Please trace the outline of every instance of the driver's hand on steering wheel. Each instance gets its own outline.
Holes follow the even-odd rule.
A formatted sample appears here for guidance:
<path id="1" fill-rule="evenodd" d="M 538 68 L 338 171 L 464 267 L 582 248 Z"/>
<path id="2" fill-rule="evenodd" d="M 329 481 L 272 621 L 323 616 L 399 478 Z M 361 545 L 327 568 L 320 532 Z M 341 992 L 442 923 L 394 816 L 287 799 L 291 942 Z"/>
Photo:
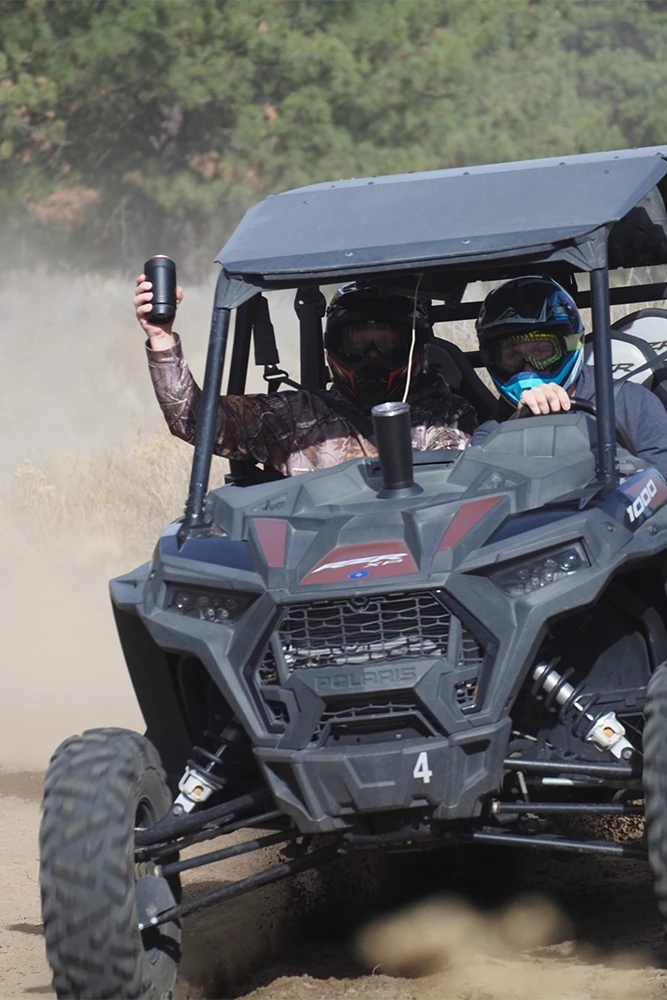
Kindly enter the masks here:
<path id="1" fill-rule="evenodd" d="M 540 415 L 568 411 L 571 407 L 571 400 L 566 390 L 561 386 L 555 383 L 548 383 L 524 391 L 520 397 L 519 408 L 527 407 L 535 415 Z"/>

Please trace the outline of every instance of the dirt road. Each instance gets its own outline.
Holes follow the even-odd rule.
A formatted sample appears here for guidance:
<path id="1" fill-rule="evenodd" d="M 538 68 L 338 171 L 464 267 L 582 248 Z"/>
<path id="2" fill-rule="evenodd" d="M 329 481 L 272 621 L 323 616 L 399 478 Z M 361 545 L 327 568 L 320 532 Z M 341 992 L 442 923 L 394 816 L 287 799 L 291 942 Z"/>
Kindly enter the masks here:
<path id="1" fill-rule="evenodd" d="M 455 855 L 443 853 L 342 864 L 323 879 L 284 884 L 238 901 L 229 908 L 198 915 L 186 923 L 181 998 L 235 997 L 250 1000 L 338 1000 L 343 997 L 385 1000 L 611 1000 L 663 1000 L 667 987 L 666 956 L 646 870 L 640 864 L 599 861 L 564 855 L 547 859 L 541 855 L 493 854 Z M 0 997 L 52 996 L 40 925 L 36 837 L 39 818 L 40 774 L 0 772 L 0 838 L 7 848 L 0 862 Z M 557 909 L 567 922 L 552 926 L 554 944 L 540 944 L 545 909 L 510 902 L 526 889 L 539 892 L 551 902 L 546 911 L 548 925 Z M 197 892 L 216 879 L 238 878 L 256 868 L 262 859 L 243 860 L 232 869 L 211 870 L 186 882 L 186 893 Z M 438 890 L 456 890 L 466 901 L 457 911 L 423 901 Z M 401 971 L 432 971 L 418 978 L 385 974 L 394 965 Z M 358 933 L 362 928 L 367 965 L 358 955 Z M 393 913 L 392 919 L 373 923 L 373 913 Z M 448 969 L 432 972 L 446 961 Z"/>

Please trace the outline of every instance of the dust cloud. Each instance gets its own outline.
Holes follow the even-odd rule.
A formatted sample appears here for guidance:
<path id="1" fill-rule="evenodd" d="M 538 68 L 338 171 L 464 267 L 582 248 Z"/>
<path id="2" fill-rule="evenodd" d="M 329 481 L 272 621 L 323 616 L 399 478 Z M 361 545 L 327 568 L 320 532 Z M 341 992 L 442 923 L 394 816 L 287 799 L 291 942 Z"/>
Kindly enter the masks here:
<path id="1" fill-rule="evenodd" d="M 0 617 L 4 658 L 0 722 L 0 767 L 42 769 L 60 740 L 84 728 L 115 725 L 141 729 L 142 723 L 117 642 L 108 595 L 108 579 L 148 559 L 160 531 L 181 512 L 186 494 L 192 448 L 170 437 L 153 395 L 144 357 L 143 336 L 132 311 L 133 281 L 107 277 L 20 272 L 0 278 L 0 365 L 3 387 L 0 457 L 0 533 L 5 569 L 0 586 Z M 196 378 L 202 378 L 215 276 L 199 286 L 186 287 L 177 325 Z M 271 305 L 284 363 L 295 356 L 290 298 L 280 294 Z M 248 387 L 261 391 L 260 372 L 253 371 Z M 222 482 L 223 462 L 215 464 L 211 482 Z"/>
<path id="2" fill-rule="evenodd" d="M 580 1000 L 618 1000 L 642 995 L 648 984 L 640 971 L 648 958 L 639 950 L 620 951 L 610 954 L 600 949 L 583 949 L 572 939 L 573 925 L 551 898 L 534 894 L 519 896 L 495 909 L 484 910 L 459 897 L 437 897 L 421 901 L 368 924 L 357 937 L 357 952 L 374 976 L 421 980 L 414 990 L 414 998 L 447 997 L 451 1000 L 483 997 L 487 1000 L 549 1000 L 572 997 Z"/>

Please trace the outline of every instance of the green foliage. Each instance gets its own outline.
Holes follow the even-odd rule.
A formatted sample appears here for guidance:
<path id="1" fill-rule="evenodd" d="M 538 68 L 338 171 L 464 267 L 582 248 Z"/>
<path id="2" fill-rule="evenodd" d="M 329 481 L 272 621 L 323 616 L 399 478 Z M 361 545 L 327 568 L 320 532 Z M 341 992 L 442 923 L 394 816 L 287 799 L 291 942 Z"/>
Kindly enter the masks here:
<path id="1" fill-rule="evenodd" d="M 271 192 L 321 180 L 665 142 L 661 116 L 667 103 L 667 5 L 659 0 L 204 0 L 4 0 L 0 30 L 0 208 L 6 240 L 15 256 L 27 231 L 37 231 L 46 250 L 80 248 L 81 259 L 135 270 L 144 255 L 157 250 L 178 254 L 192 272 L 215 253 L 245 209 Z"/>

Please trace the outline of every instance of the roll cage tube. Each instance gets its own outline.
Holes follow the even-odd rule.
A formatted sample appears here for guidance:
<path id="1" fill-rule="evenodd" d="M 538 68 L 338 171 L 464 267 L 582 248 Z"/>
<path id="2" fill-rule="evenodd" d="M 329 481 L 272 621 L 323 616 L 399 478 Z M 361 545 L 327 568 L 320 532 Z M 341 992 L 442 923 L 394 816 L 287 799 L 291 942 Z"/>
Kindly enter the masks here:
<path id="1" fill-rule="evenodd" d="M 257 299 L 256 295 L 238 306 L 235 316 L 233 340 L 226 391 L 227 395 L 241 395 L 245 393 L 247 376 Z M 229 466 L 232 479 L 242 476 L 247 464 L 245 460 L 229 459 Z"/>
<path id="2" fill-rule="evenodd" d="M 204 507 L 210 472 L 219 399 L 221 390 L 223 366 L 230 321 L 231 309 L 217 306 L 217 300 L 213 309 L 203 385 L 196 431 L 195 447 L 188 494 L 185 510 L 185 519 L 179 536 L 186 535 L 205 524 Z"/>
<path id="3" fill-rule="evenodd" d="M 612 359 L 609 284 L 608 269 L 606 265 L 590 272 L 591 300 L 593 336 L 595 392 L 595 402 L 597 413 L 597 477 L 603 492 L 608 493 L 618 485 L 619 478 L 616 463 L 615 407 Z"/>

